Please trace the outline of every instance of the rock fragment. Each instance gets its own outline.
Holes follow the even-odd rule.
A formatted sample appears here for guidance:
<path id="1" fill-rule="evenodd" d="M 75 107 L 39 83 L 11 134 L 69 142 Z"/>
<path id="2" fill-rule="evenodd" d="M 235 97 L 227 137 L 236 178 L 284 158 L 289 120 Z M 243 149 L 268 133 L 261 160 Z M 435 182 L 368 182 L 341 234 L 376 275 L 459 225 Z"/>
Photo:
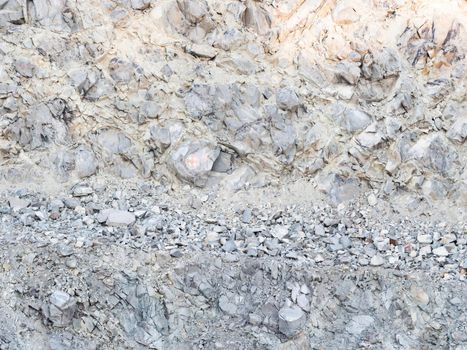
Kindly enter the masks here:
<path id="1" fill-rule="evenodd" d="M 439 246 L 441 247 L 434 248 L 432 252 L 436 255 L 441 257 L 445 257 L 449 255 L 449 251 L 447 250 L 445 246 Z"/>
<path id="2" fill-rule="evenodd" d="M 343 113 L 341 117 L 340 122 L 341 126 L 347 131 L 352 133 L 363 129 L 367 127 L 371 122 L 370 116 L 366 113 L 360 110 L 351 108 L 352 109 L 346 109 Z"/>
<path id="3" fill-rule="evenodd" d="M 76 306 L 76 300 L 67 293 L 63 291 L 57 290 L 51 294 L 49 299 L 49 303 L 43 306 L 43 313 L 46 318 L 51 321 L 54 326 L 59 327 L 64 327 L 70 324 L 73 318 L 75 312 Z"/>
<path id="4" fill-rule="evenodd" d="M 8 201 L 10 207 L 13 211 L 17 212 L 23 209 L 28 207 L 31 203 L 31 201 L 30 200 L 16 197 L 10 197 Z"/>
<path id="5" fill-rule="evenodd" d="M 288 88 L 281 88 L 281 89 L 277 91 L 276 96 L 277 106 L 281 109 L 288 111 L 294 111 L 298 108 L 299 104 L 299 100 L 297 94 L 292 89 Z"/>
<path id="6" fill-rule="evenodd" d="M 384 264 L 385 262 L 384 258 L 380 255 L 375 255 L 371 258 L 370 263 L 370 265 L 373 266 L 380 266 Z"/>
<path id="7" fill-rule="evenodd" d="M 128 226 L 133 224 L 136 220 L 134 213 L 122 210 L 112 209 L 106 209 L 99 213 L 97 220 L 100 222 L 104 222 L 108 226 Z"/>
<path id="8" fill-rule="evenodd" d="M 304 312 L 300 308 L 296 306 L 290 307 L 285 307 L 279 310 L 279 331 L 283 334 L 288 337 L 292 337 L 300 332 L 304 328 L 306 321 L 306 316 Z"/>
<path id="9" fill-rule="evenodd" d="M 224 295 L 222 295 L 219 299 L 219 308 L 224 312 L 229 315 L 235 315 L 237 311 L 237 306 L 233 303 Z"/>

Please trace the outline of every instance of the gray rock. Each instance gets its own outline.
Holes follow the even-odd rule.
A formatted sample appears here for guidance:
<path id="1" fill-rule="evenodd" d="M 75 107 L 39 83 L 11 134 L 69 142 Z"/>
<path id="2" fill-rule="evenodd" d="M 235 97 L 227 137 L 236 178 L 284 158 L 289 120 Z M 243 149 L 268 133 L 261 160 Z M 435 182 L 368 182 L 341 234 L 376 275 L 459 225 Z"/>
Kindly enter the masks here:
<path id="1" fill-rule="evenodd" d="M 364 77 L 369 80 L 378 81 L 386 78 L 398 76 L 401 70 L 401 65 L 398 54 L 395 50 L 388 48 L 384 48 L 384 49 L 366 54 L 363 58 L 362 71 Z"/>
<path id="2" fill-rule="evenodd" d="M 94 191 L 91 187 L 84 185 L 78 185 L 73 188 L 73 192 L 72 192 L 74 197 L 82 197 L 90 195 L 94 193 Z"/>
<path id="3" fill-rule="evenodd" d="M 351 320 L 347 326 L 346 331 L 354 335 L 359 335 L 372 325 L 375 321 L 374 318 L 368 315 L 355 315 Z"/>
<path id="4" fill-rule="evenodd" d="M 352 85 L 356 85 L 358 83 L 360 76 L 361 73 L 359 65 L 356 63 L 352 62 L 340 61 L 336 66 L 336 77 L 340 80 L 342 80 L 347 83 Z"/>
<path id="5" fill-rule="evenodd" d="M 113 80 L 117 82 L 121 82 L 128 83 L 134 78 L 134 69 L 132 64 L 121 59 L 115 57 L 110 60 L 109 65 L 109 69 L 110 75 Z"/>
<path id="6" fill-rule="evenodd" d="M 458 117 L 449 129 L 447 133 L 447 137 L 452 140 L 460 143 L 464 143 L 467 137 L 467 117 L 463 116 L 462 117 Z"/>
<path id="7" fill-rule="evenodd" d="M 98 166 L 98 162 L 94 154 L 90 149 L 85 146 L 79 146 L 75 152 L 75 167 L 77 174 L 80 178 L 88 177 L 95 174 L 97 170 Z"/>
<path id="8" fill-rule="evenodd" d="M 15 70 L 23 77 L 32 78 L 34 74 L 35 69 L 35 65 L 25 58 L 20 58 L 15 60 L 14 65 Z"/>
<path id="9" fill-rule="evenodd" d="M 238 249 L 236 244 L 235 241 L 231 240 L 227 240 L 222 247 L 222 248 L 225 252 L 230 253 L 236 251 Z"/>
<path id="10" fill-rule="evenodd" d="M 212 59 L 217 56 L 218 53 L 216 49 L 211 46 L 198 44 L 194 44 L 187 48 L 187 52 L 192 55 L 196 57 L 203 58 Z"/>
<path id="11" fill-rule="evenodd" d="M 3 106 L 6 110 L 12 112 L 17 111 L 18 107 L 17 100 L 12 96 L 10 96 L 4 101 Z"/>
<path id="12" fill-rule="evenodd" d="M 241 16 L 243 23 L 246 27 L 251 29 L 260 35 L 265 35 L 270 31 L 271 25 L 271 20 L 270 16 L 267 11 L 260 7 L 258 3 L 250 1 L 246 3 L 246 7 L 244 11 Z"/>
<path id="13" fill-rule="evenodd" d="M 141 120 L 143 121 L 147 118 L 152 119 L 154 119 L 160 116 L 163 110 L 162 106 L 158 103 L 154 101 L 144 101 L 141 106 L 139 111 Z"/>
<path id="14" fill-rule="evenodd" d="M 57 251 L 59 255 L 63 257 L 67 257 L 73 255 L 73 248 L 66 244 L 59 244 L 58 247 Z"/>
<path id="15" fill-rule="evenodd" d="M 63 14 L 66 4 L 66 0 L 35 0 L 32 7 L 30 7 L 30 14 L 33 21 L 47 28 L 52 30 L 63 31 L 69 31 L 70 29 L 69 25 L 65 22 Z"/>
<path id="16" fill-rule="evenodd" d="M 128 226 L 133 224 L 136 220 L 135 214 L 130 212 L 121 210 L 113 209 L 105 209 L 99 213 L 97 220 L 100 222 L 104 222 L 108 226 Z"/>
<path id="17" fill-rule="evenodd" d="M 232 316 L 236 314 L 237 312 L 237 306 L 233 303 L 224 295 L 222 295 L 219 299 L 219 308 L 225 313 Z"/>
<path id="18" fill-rule="evenodd" d="M 16 0 L 0 0 L 0 28 L 8 26 L 10 24 L 20 24 L 24 22 L 23 8 L 21 2 Z"/>
<path id="19" fill-rule="evenodd" d="M 247 224 L 251 222 L 252 217 L 252 213 L 251 209 L 248 208 L 244 210 L 242 214 L 242 219 L 241 217 L 242 222 Z"/>
<path id="20" fill-rule="evenodd" d="M 23 209 L 28 207 L 31 203 L 31 201 L 27 199 L 24 199 L 16 197 L 12 197 L 8 199 L 8 202 L 10 207 L 13 211 L 17 212 Z"/>
<path id="21" fill-rule="evenodd" d="M 171 136 L 170 129 L 168 128 L 154 125 L 150 127 L 150 132 L 151 140 L 160 151 L 160 152 L 164 152 L 171 144 Z"/>
<path id="22" fill-rule="evenodd" d="M 214 113 L 214 104 L 212 100 L 212 96 L 216 90 L 207 85 L 201 85 L 195 84 L 186 95 L 184 99 L 185 105 L 188 112 L 190 116 L 197 119 L 201 119 L 202 117 L 210 115 Z"/>
<path id="23" fill-rule="evenodd" d="M 422 137 L 408 150 L 408 158 L 417 160 L 421 165 L 434 170 L 441 174 L 447 175 L 453 172 L 454 165 L 458 158 L 458 155 L 456 151 L 441 133 L 434 133 Z"/>
<path id="24" fill-rule="evenodd" d="M 366 113 L 357 109 L 349 108 L 345 109 L 340 119 L 340 125 L 347 131 L 352 133 L 366 128 L 371 122 L 371 117 Z"/>
<path id="25" fill-rule="evenodd" d="M 15 122 L 11 124 L 8 130 L 12 138 L 21 146 L 27 150 L 31 150 L 49 147 L 53 142 L 62 143 L 69 139 L 68 131 L 66 125 L 63 120 L 60 120 L 54 117 L 46 103 L 41 103 L 33 107 L 24 118 L 18 118 Z"/>
<path id="26" fill-rule="evenodd" d="M 212 171 L 216 172 L 225 173 L 229 172 L 232 168 L 232 155 L 229 153 L 223 152 L 221 151 L 218 156 L 213 165 L 212 170 Z"/>
<path id="27" fill-rule="evenodd" d="M 183 143 L 172 152 L 170 156 L 170 165 L 180 179 L 190 182 L 197 186 L 202 187 L 207 183 L 208 176 L 212 169 L 215 161 L 218 157 L 220 153 L 220 149 L 217 146 L 205 141 L 199 141 L 191 140 Z"/>
<path id="28" fill-rule="evenodd" d="M 51 295 L 49 299 L 50 303 L 43 306 L 43 313 L 45 317 L 51 321 L 54 326 L 59 327 L 64 327 L 70 324 L 73 318 L 76 308 L 76 303 L 75 299 L 71 297 L 68 293 L 61 291 L 54 291 Z"/>
<path id="29" fill-rule="evenodd" d="M 289 229 L 287 226 L 281 225 L 276 225 L 272 227 L 271 231 L 271 235 L 276 238 L 280 240 L 286 237 L 289 233 Z"/>
<path id="30" fill-rule="evenodd" d="M 276 98 L 277 106 L 281 109 L 289 111 L 296 111 L 299 105 L 299 100 L 297 95 L 292 89 L 288 88 L 282 88 L 276 92 Z"/>
<path id="31" fill-rule="evenodd" d="M 152 0 L 130 0 L 131 4 L 131 7 L 136 10 L 144 10 L 150 7 L 151 1 Z"/>
<path id="32" fill-rule="evenodd" d="M 78 199 L 72 198 L 65 198 L 63 201 L 65 206 L 70 209 L 74 209 L 80 205 L 81 203 Z"/>
<path id="33" fill-rule="evenodd" d="M 304 312 L 300 308 L 296 306 L 290 307 L 285 307 L 279 310 L 278 317 L 279 315 L 279 331 L 283 334 L 288 337 L 292 337 L 300 332 L 304 328 L 306 321 L 306 316 Z"/>
<path id="34" fill-rule="evenodd" d="M 297 137 L 295 129 L 288 119 L 274 110 L 268 112 L 271 117 L 271 138 L 275 147 L 275 154 L 282 154 L 284 157 L 283 162 L 288 164 L 292 162 L 294 158 L 296 151 L 296 139 Z"/>

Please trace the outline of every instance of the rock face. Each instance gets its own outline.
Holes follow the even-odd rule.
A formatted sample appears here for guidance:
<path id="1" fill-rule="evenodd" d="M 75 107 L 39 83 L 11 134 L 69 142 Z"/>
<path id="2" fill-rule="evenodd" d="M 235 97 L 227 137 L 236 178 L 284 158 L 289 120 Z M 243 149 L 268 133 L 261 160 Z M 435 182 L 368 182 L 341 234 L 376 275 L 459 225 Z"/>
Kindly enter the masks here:
<path id="1" fill-rule="evenodd" d="M 0 0 L 0 349 L 322 349 L 384 348 L 388 349 L 467 348 L 465 308 L 467 176 L 466 9 L 462 0 L 162 0 Z"/>
<path id="2" fill-rule="evenodd" d="M 388 183 L 397 184 L 388 196 L 403 195 L 407 192 L 431 201 L 460 201 L 457 189 L 463 186 L 462 168 L 466 155 L 464 144 L 466 138 L 464 73 L 466 38 L 460 4 L 443 6 L 423 0 L 412 6 L 409 1 L 394 2 L 384 9 L 376 4 L 342 1 L 320 7 L 317 2 L 288 0 L 277 4 L 253 1 L 224 3 L 211 0 L 174 0 L 168 1 L 136 0 L 72 3 L 63 0 L 24 2 L 16 0 L 2 0 L 0 4 L 0 26 L 2 33 L 0 76 L 0 146 L 1 178 L 7 181 L 25 164 L 21 152 L 31 159 L 29 172 L 13 180 L 45 181 L 51 176 L 59 181 L 109 174 L 123 178 L 158 178 L 162 174 L 174 183 L 180 180 L 200 186 L 216 182 L 229 183 L 228 177 L 246 166 L 265 179 L 263 185 L 276 178 L 311 176 L 331 198 L 337 198 L 322 181 L 335 173 L 345 181 L 359 181 L 351 196 L 366 188 L 384 191 Z M 399 15 L 388 18 L 388 11 Z M 130 32 L 139 32 L 137 39 Z"/>

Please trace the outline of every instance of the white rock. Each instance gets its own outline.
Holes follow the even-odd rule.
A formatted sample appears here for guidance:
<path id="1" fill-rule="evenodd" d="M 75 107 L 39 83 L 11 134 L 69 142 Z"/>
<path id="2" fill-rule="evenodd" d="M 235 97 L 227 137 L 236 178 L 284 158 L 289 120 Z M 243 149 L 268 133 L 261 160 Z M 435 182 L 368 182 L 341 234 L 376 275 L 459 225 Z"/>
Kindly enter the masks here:
<path id="1" fill-rule="evenodd" d="M 54 305 L 60 309 L 64 309 L 66 306 L 71 300 L 71 299 L 70 295 L 65 292 L 61 291 L 55 291 L 51 294 L 50 298 L 50 302 Z"/>
<path id="2" fill-rule="evenodd" d="M 367 197 L 368 203 L 371 206 L 375 206 L 377 203 L 377 199 L 375 195 L 373 194 L 371 194 Z"/>
<path id="3" fill-rule="evenodd" d="M 371 258 L 370 263 L 370 265 L 373 266 L 379 266 L 383 265 L 385 261 L 383 257 L 379 255 L 375 255 Z"/>
<path id="4" fill-rule="evenodd" d="M 456 241 L 457 238 L 455 234 L 447 234 L 441 237 L 441 243 L 444 244 L 448 244 L 453 242 Z"/>
<path id="5" fill-rule="evenodd" d="M 8 200 L 9 204 L 10 207 L 16 212 L 29 206 L 31 202 L 28 200 L 15 197 L 13 197 Z"/>
<path id="6" fill-rule="evenodd" d="M 324 261 L 324 257 L 323 259 L 322 255 L 318 254 L 315 258 L 314 261 L 317 262 L 322 262 Z"/>
<path id="7" fill-rule="evenodd" d="M 105 222 L 107 226 L 127 226 L 132 224 L 135 222 L 136 218 L 134 214 L 126 211 L 114 209 L 108 209 L 103 211 L 99 214 L 98 221 L 101 222 Z"/>
<path id="8" fill-rule="evenodd" d="M 431 235 L 429 234 L 421 234 L 417 236 L 417 240 L 419 243 L 428 244 L 432 243 L 433 239 Z"/>
<path id="9" fill-rule="evenodd" d="M 419 304 L 426 305 L 428 304 L 430 299 L 429 298 L 428 294 L 423 290 L 420 288 L 413 286 L 411 288 L 411 292 L 412 296 L 417 302 Z"/>
<path id="10" fill-rule="evenodd" d="M 279 239 L 279 240 L 284 238 L 284 237 L 288 235 L 289 230 L 288 226 L 277 225 L 273 227 L 273 228 L 271 231 L 271 235 L 274 237 Z"/>
<path id="11" fill-rule="evenodd" d="M 420 256 L 424 256 L 430 254 L 431 252 L 431 246 L 429 245 L 427 245 L 420 248 L 419 253 Z"/>
<path id="12" fill-rule="evenodd" d="M 73 196 L 76 197 L 80 197 L 87 196 L 93 193 L 94 192 L 92 188 L 87 186 L 77 186 L 77 187 L 73 189 Z"/>
<path id="13" fill-rule="evenodd" d="M 433 250 L 433 254 L 444 257 L 448 256 L 449 254 L 448 250 L 443 246 L 441 246 L 434 249 Z"/>

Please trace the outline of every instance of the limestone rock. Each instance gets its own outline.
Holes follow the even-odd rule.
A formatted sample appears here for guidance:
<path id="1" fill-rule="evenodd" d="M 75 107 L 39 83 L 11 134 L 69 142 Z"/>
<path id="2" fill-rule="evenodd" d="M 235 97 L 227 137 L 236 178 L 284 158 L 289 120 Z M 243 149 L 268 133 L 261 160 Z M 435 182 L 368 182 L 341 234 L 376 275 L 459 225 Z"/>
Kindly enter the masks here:
<path id="1" fill-rule="evenodd" d="M 201 187 L 205 185 L 209 174 L 213 167 L 215 161 L 218 157 L 220 153 L 220 149 L 216 146 L 210 143 L 205 141 L 190 140 L 183 143 L 175 149 L 173 151 L 170 156 L 170 164 L 177 176 L 183 180 L 188 181 L 196 185 Z"/>
<path id="2" fill-rule="evenodd" d="M 349 108 L 344 110 L 344 111 L 340 118 L 340 123 L 343 128 L 347 131 L 352 133 L 363 129 L 367 127 L 371 122 L 371 117 L 366 113 L 357 109 Z"/>
<path id="3" fill-rule="evenodd" d="M 285 307 L 279 310 L 279 329 L 281 333 L 288 337 L 292 337 L 301 331 L 305 325 L 306 321 L 306 316 L 304 312 L 300 308 L 296 306 L 290 307 Z"/>
<path id="4" fill-rule="evenodd" d="M 288 88 L 283 88 L 279 90 L 278 91 L 276 95 L 276 99 L 278 107 L 284 110 L 291 111 L 293 111 L 297 109 L 299 105 L 299 100 L 297 95 L 292 89 Z"/>
<path id="5" fill-rule="evenodd" d="M 73 318 L 76 308 L 76 300 L 67 293 L 63 291 L 58 290 L 53 292 L 50 296 L 48 304 L 44 305 L 43 309 L 43 313 L 45 317 L 51 321 L 54 326 L 59 327 L 64 327 L 70 324 Z"/>
<path id="6" fill-rule="evenodd" d="M 128 226 L 134 223 L 136 219 L 135 214 L 127 211 L 122 210 L 110 209 L 105 209 L 98 214 L 97 220 L 100 222 L 104 222 L 108 226 Z"/>
<path id="7" fill-rule="evenodd" d="M 447 137 L 452 140 L 460 143 L 464 143 L 467 137 L 467 117 L 459 117 L 459 118 L 455 120 L 455 121 L 450 128 L 447 133 Z"/>

